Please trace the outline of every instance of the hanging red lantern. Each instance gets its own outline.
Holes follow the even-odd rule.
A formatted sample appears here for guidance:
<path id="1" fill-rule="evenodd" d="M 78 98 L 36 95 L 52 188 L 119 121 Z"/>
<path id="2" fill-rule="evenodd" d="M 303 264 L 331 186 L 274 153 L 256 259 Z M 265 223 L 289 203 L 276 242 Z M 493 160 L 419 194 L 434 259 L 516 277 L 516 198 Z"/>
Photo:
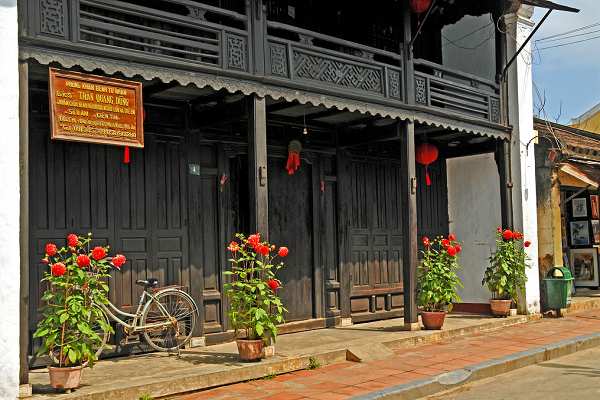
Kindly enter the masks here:
<path id="1" fill-rule="evenodd" d="M 418 14 L 425 12 L 429 7 L 431 3 L 431 0 L 410 0 L 410 7 L 412 12 Z"/>
<path id="2" fill-rule="evenodd" d="M 431 183 L 427 170 L 428 165 L 436 161 L 438 156 L 438 149 L 434 146 L 428 143 L 423 143 L 415 148 L 415 160 L 419 163 L 425 165 L 426 169 L 426 175 L 427 185 L 431 185 Z"/>

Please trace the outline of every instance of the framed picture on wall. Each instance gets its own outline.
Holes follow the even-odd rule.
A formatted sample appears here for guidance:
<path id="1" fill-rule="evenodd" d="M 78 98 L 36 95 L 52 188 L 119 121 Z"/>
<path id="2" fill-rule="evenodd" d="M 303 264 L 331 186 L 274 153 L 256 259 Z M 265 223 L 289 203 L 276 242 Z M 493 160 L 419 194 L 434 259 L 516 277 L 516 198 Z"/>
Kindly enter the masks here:
<path id="1" fill-rule="evenodd" d="M 590 195 L 591 214 L 593 219 L 599 219 L 600 217 L 599 200 L 599 196 L 597 195 Z"/>
<path id="2" fill-rule="evenodd" d="M 572 213 L 574 218 L 583 217 L 587 217 L 587 210 L 586 199 L 584 198 L 577 198 L 572 200 Z"/>
<path id="3" fill-rule="evenodd" d="M 591 220 L 592 235 L 594 244 L 600 244 L 600 220 Z"/>
<path id="4" fill-rule="evenodd" d="M 571 245 L 591 245 L 588 226 L 588 221 L 571 221 L 570 224 L 571 241 Z"/>
<path id="5" fill-rule="evenodd" d="M 585 249 L 571 249 L 570 253 L 571 269 L 574 273 L 573 277 L 577 286 L 599 286 L 598 269 L 597 248 L 587 248 Z"/>

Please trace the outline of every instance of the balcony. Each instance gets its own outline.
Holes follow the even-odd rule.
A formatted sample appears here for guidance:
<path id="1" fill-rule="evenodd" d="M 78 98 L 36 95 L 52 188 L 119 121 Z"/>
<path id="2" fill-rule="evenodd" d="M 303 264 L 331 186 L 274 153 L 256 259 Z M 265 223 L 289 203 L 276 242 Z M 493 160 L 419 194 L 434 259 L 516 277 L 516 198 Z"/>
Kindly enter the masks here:
<path id="1" fill-rule="evenodd" d="M 146 65 L 159 66 L 197 73 L 229 77 L 242 81 L 265 82 L 272 86 L 382 104 L 388 107 L 405 107 L 421 111 L 435 110 L 445 114 L 501 125 L 500 88 L 496 83 L 424 60 L 411 60 L 405 56 L 397 43 L 378 48 L 357 43 L 272 20 L 267 19 L 266 8 L 260 9 L 257 1 L 231 2 L 229 9 L 213 6 L 190 0 L 117 1 L 107 0 L 29 0 L 28 35 L 22 39 L 22 44 L 39 48 L 55 48 L 64 51 L 105 57 L 113 62 L 127 63 L 131 61 Z M 406 82 L 414 83 L 414 91 L 408 89 Z M 395 52 L 387 50 L 396 46 L 399 50 Z"/>

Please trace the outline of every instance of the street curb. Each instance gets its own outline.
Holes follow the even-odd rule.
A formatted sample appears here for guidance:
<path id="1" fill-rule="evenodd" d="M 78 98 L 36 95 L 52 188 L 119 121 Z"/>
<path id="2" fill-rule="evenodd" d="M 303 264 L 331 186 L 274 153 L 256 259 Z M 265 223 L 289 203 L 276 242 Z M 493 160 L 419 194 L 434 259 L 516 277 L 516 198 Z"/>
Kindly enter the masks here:
<path id="1" fill-rule="evenodd" d="M 600 345 L 600 332 L 562 341 L 517 353 L 450 372 L 366 394 L 351 399 L 355 400 L 396 399 L 408 400 L 415 399 L 427 396 L 472 382 L 494 376 L 517 369 L 557 358 Z"/>
<path id="2" fill-rule="evenodd" d="M 237 383 L 260 378 L 270 374 L 283 374 L 305 369 L 309 364 L 312 356 L 323 366 L 352 359 L 351 350 L 354 346 L 327 351 L 320 351 L 310 354 L 309 348 L 306 355 L 282 360 L 264 359 L 261 363 L 251 364 L 245 364 L 236 369 L 226 368 L 222 370 L 204 374 L 198 374 L 194 372 L 174 378 L 158 379 L 151 382 L 134 382 L 130 387 L 105 389 L 99 388 L 97 392 L 82 394 L 73 393 L 60 395 L 66 400 L 138 399 L 142 395 L 149 393 L 153 396 L 159 398 L 215 388 L 221 386 Z M 495 321 L 467 327 L 436 331 L 426 335 L 399 339 L 380 343 L 392 351 L 414 347 L 424 344 L 483 332 L 487 332 L 510 326 L 517 325 L 540 319 L 542 314 L 520 315 L 515 317 L 499 318 Z M 40 400 L 48 397 L 43 396 Z"/>

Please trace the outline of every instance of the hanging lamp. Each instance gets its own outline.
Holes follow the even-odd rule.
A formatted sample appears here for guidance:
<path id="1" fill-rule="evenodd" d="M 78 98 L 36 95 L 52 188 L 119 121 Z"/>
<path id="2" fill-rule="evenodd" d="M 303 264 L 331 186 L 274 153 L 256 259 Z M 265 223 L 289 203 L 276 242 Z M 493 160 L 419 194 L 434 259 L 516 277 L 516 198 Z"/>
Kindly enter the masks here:
<path id="1" fill-rule="evenodd" d="M 419 163 L 425 165 L 426 171 L 426 177 L 427 185 L 431 185 L 430 177 L 429 177 L 427 169 L 428 165 L 436 161 L 439 153 L 437 147 L 428 143 L 423 143 L 415 148 L 415 160 Z"/>
<path id="2" fill-rule="evenodd" d="M 417 14 L 418 26 L 420 25 L 420 13 L 426 12 L 431 3 L 431 0 L 410 0 L 410 8 L 412 12 Z"/>

